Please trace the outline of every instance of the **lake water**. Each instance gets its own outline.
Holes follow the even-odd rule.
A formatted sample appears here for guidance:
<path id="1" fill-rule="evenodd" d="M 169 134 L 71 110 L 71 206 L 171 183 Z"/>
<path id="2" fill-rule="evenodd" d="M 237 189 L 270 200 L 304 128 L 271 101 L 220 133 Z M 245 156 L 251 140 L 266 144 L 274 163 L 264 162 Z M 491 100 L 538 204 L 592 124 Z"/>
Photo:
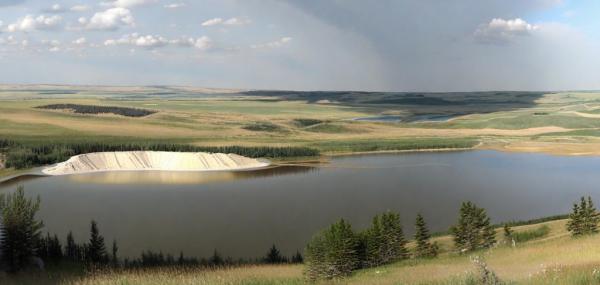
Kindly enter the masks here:
<path id="1" fill-rule="evenodd" d="M 470 151 L 465 152 L 392 154 L 339 157 L 320 167 L 282 167 L 257 171 L 200 173 L 136 172 L 119 172 L 27 179 L 0 185 L 0 191 L 12 191 L 19 185 L 24 185 L 28 195 L 40 195 L 42 200 L 40 215 L 46 225 L 45 229 L 64 238 L 70 229 L 79 241 L 87 240 L 90 220 L 95 219 L 107 241 L 118 240 L 122 254 L 132 256 L 148 249 L 176 254 L 182 250 L 189 256 L 209 256 L 215 248 L 231 257 L 261 257 L 274 242 L 288 256 L 303 247 L 312 234 L 340 218 L 348 219 L 357 228 L 366 228 L 374 214 L 388 210 L 399 211 L 407 233 L 413 233 L 413 222 L 417 212 L 422 212 L 433 231 L 445 230 L 455 222 L 460 203 L 468 199 L 487 209 L 494 222 L 535 218 L 569 212 L 572 203 L 582 195 L 591 195 L 600 205 L 600 157 L 567 157 L 538 154 L 523 154 L 488 151 Z"/>

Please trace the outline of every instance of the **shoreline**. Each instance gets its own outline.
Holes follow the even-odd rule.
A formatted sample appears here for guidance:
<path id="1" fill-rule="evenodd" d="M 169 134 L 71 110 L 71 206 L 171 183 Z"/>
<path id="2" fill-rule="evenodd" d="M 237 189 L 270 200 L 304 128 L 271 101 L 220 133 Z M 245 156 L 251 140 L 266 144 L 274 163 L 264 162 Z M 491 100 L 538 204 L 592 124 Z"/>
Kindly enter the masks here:
<path id="1" fill-rule="evenodd" d="M 550 151 L 538 150 L 529 150 L 509 149 L 499 145 L 485 145 L 482 141 L 478 144 L 469 148 L 448 148 L 426 149 L 398 150 L 385 150 L 369 151 L 347 152 L 327 152 L 318 157 L 313 160 L 306 160 L 306 157 L 302 157 L 304 160 L 296 161 L 293 159 L 282 162 L 277 160 L 273 161 L 261 158 L 257 160 L 267 164 L 259 166 L 243 167 L 228 169 L 213 169 L 191 170 L 180 170 L 153 168 L 139 169 L 122 169 L 83 171 L 75 173 L 59 174 L 53 175 L 42 172 L 44 169 L 55 166 L 59 164 L 50 165 L 21 170 L 17 170 L 18 173 L 12 173 L 6 176 L 0 175 L 0 184 L 25 176 L 36 176 L 43 177 L 99 173 L 114 172 L 141 172 L 145 171 L 186 172 L 219 172 L 242 171 L 252 171 L 264 169 L 271 167 L 277 167 L 289 165 L 304 164 L 316 164 L 324 162 L 328 158 L 351 156 L 386 154 L 430 153 L 443 152 L 457 152 L 481 150 L 488 150 L 506 153 L 521 153 L 540 154 L 556 156 L 577 157 L 588 157 L 600 156 L 592 153 L 558 153 Z"/>

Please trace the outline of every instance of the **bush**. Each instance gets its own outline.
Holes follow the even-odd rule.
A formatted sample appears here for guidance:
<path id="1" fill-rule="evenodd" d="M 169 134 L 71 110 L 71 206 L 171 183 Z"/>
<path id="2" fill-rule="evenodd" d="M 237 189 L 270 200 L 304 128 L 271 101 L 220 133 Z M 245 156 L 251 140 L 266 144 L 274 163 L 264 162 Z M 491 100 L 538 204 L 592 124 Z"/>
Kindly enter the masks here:
<path id="1" fill-rule="evenodd" d="M 310 280 L 325 279 L 329 279 L 347 276 L 355 269 L 359 267 L 359 261 L 357 248 L 358 244 L 357 238 L 351 228 L 351 225 L 342 219 L 325 230 L 314 236 L 306 247 L 305 255 L 306 271 L 305 273 Z"/>
<path id="2" fill-rule="evenodd" d="M 306 119 L 298 118 L 300 119 L 295 119 L 293 120 L 296 126 L 297 125 L 299 127 L 306 127 L 316 125 L 322 123 L 323 121 L 316 119 Z"/>
<path id="3" fill-rule="evenodd" d="M 547 225 L 543 225 L 535 229 L 526 231 L 518 232 L 512 232 L 510 236 L 516 243 L 523 242 L 539 238 L 541 238 L 548 235 L 550 231 L 550 229 Z"/>
<path id="4" fill-rule="evenodd" d="M 242 127 L 243 129 L 252 131 L 273 132 L 277 132 L 284 131 L 284 130 L 281 126 L 277 125 L 267 122 L 258 122 L 248 125 Z"/>

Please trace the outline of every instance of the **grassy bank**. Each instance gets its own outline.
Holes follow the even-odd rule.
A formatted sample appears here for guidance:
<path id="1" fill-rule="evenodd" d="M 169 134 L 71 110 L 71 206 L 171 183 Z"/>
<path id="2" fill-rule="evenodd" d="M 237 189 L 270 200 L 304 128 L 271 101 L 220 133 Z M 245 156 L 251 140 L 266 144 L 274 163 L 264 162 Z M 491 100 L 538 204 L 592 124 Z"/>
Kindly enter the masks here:
<path id="1" fill-rule="evenodd" d="M 310 146 L 318 149 L 323 152 L 332 153 L 372 152 L 383 151 L 407 151 L 430 150 L 453 149 L 464 149 L 471 148 L 477 145 L 479 141 L 474 138 L 411 138 L 409 139 L 379 140 L 363 140 L 322 142 L 311 144 Z"/>

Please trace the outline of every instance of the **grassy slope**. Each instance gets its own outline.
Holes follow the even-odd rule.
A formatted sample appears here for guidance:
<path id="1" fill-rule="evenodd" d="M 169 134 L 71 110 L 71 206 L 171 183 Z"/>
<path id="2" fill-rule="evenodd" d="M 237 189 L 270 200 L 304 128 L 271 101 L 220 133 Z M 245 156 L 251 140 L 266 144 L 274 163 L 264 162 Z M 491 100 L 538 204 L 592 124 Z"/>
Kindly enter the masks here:
<path id="1" fill-rule="evenodd" d="M 477 271 L 469 258 L 475 255 L 482 256 L 491 268 L 502 280 L 517 284 L 590 284 L 592 279 L 600 283 L 600 273 L 593 272 L 600 269 L 600 235 L 572 239 L 565 230 L 566 219 L 538 224 L 515 227 L 516 232 L 530 231 L 546 224 L 550 229 L 549 235 L 519 244 L 513 247 L 503 244 L 493 249 L 468 255 L 458 255 L 452 252 L 452 242 L 450 236 L 442 236 L 434 238 L 441 244 L 442 252 L 439 258 L 428 260 L 409 260 L 385 266 L 358 271 L 350 277 L 342 280 L 325 282 L 322 284 L 462 284 Z M 178 269 L 156 269 L 98 273 L 93 276 L 53 273 L 54 279 L 50 280 L 44 277 L 27 275 L 15 278 L 0 277 L 0 284 L 16 284 L 23 282 L 74 284 L 232 284 L 305 284 L 302 275 L 303 266 L 297 265 L 268 266 L 266 265 L 217 270 L 195 269 L 184 270 Z M 497 237 L 501 239 L 500 229 Z"/>

